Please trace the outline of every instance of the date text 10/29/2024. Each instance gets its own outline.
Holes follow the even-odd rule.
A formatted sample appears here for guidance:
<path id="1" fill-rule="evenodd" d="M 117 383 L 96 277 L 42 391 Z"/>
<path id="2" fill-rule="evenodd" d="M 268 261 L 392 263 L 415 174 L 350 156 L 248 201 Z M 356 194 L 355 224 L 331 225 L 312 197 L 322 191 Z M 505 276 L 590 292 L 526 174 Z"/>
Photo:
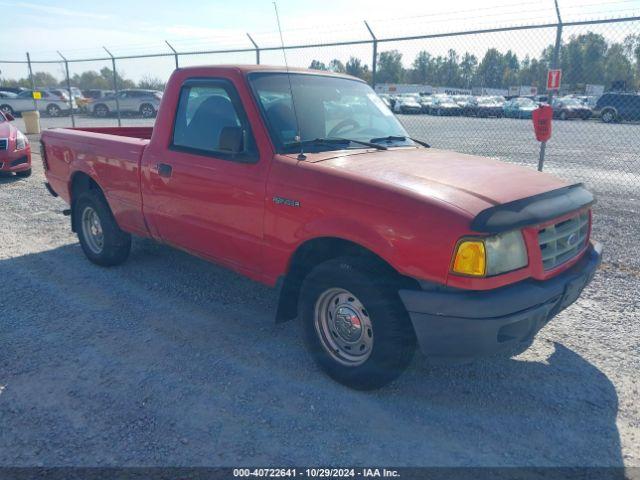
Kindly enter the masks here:
<path id="1" fill-rule="evenodd" d="M 287 468 L 239 468 L 233 470 L 233 476 L 238 478 L 247 477 L 278 478 L 399 478 L 400 474 L 397 470 L 381 468 L 361 468 L 357 469 L 351 468 L 307 468 L 303 469 Z"/>

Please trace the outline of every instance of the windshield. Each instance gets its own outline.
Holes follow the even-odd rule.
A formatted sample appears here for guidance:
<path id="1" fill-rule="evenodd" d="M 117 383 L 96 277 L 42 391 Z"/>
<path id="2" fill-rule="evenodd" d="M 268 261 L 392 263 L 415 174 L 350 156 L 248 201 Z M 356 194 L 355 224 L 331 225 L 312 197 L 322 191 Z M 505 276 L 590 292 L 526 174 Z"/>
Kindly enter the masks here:
<path id="1" fill-rule="evenodd" d="M 560 99 L 560 103 L 561 103 L 566 106 L 571 106 L 578 107 L 582 106 L 582 104 L 579 100 L 572 98 L 568 98 L 566 99 Z"/>
<path id="2" fill-rule="evenodd" d="M 535 106 L 535 104 L 531 99 L 525 98 L 518 98 L 517 100 L 516 98 L 516 103 L 521 106 Z"/>
<path id="3" fill-rule="evenodd" d="M 280 152 L 291 152 L 298 148 L 299 142 L 311 142 L 316 139 L 338 138 L 369 142 L 373 139 L 396 137 L 395 145 L 415 145 L 412 141 L 406 138 L 408 134 L 387 106 L 368 85 L 362 82 L 339 77 L 294 73 L 290 73 L 291 89 L 286 73 L 268 73 L 249 74 L 249 81 L 262 110 L 274 143 Z M 318 142 L 306 150 L 344 149 L 344 144 L 330 144 Z M 297 139 L 296 114 L 301 138 Z M 291 102 L 291 90 L 293 90 L 295 105 Z M 352 148 L 362 148 L 362 145 L 353 144 Z"/>

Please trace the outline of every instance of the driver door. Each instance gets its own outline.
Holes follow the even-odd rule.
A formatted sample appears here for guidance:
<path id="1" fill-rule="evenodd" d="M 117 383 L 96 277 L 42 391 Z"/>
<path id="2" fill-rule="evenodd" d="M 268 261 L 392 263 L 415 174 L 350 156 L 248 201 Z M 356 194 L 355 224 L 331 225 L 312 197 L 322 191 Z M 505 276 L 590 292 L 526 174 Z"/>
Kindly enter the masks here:
<path id="1" fill-rule="evenodd" d="M 163 241 L 224 264 L 249 275 L 260 270 L 263 238 L 263 222 L 268 156 L 259 154 L 248 119 L 235 87 L 228 79 L 189 79 L 182 86 L 169 147 L 155 143 L 144 158 L 143 197 L 146 218 L 152 229 Z M 223 138 L 231 131 L 242 132 L 242 149 L 234 153 L 225 150 Z"/>

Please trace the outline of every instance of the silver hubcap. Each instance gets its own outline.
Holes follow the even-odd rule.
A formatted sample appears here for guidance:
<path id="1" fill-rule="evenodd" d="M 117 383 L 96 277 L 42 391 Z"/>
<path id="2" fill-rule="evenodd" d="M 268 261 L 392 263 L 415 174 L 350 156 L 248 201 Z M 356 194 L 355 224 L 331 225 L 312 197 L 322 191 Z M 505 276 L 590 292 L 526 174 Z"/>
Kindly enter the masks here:
<path id="1" fill-rule="evenodd" d="M 86 207 L 83 212 L 82 217 L 82 224 L 83 234 L 87 245 L 92 252 L 96 254 L 101 254 L 104 246 L 104 235 L 99 217 L 95 210 L 91 207 Z"/>
<path id="2" fill-rule="evenodd" d="M 332 358 L 343 365 L 352 366 L 358 366 L 364 363 L 371 355 L 373 344 L 373 330 L 370 318 L 364 306 L 353 294 L 346 290 L 338 288 L 332 288 L 322 293 L 315 304 L 315 330 L 323 347 Z"/>
<path id="3" fill-rule="evenodd" d="M 143 116 L 147 116 L 148 117 L 152 115 L 153 113 L 153 112 L 152 108 L 148 106 L 144 106 L 142 110 L 142 112 Z"/>

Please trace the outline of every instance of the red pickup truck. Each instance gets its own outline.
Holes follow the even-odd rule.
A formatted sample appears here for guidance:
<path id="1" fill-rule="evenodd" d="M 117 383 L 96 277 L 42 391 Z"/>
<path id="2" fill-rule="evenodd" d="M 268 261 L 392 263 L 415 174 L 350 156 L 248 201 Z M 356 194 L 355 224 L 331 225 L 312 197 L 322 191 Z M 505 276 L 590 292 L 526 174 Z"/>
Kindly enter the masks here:
<path id="1" fill-rule="evenodd" d="M 276 321 L 298 318 L 303 324 L 305 343 L 321 367 L 336 380 L 358 389 L 378 388 L 397 377 L 409 363 L 417 344 L 427 356 L 463 359 L 526 348 L 541 327 L 575 300 L 592 278 L 600 261 L 600 247 L 590 242 L 592 194 L 580 184 L 570 185 L 550 175 L 494 160 L 435 149 L 410 137 L 394 115 L 366 83 L 352 77 L 325 72 L 258 66 L 220 66 L 177 69 L 171 76 L 153 127 L 52 129 L 42 133 L 42 157 L 50 191 L 70 204 L 71 224 L 88 259 L 100 265 L 117 265 L 128 257 L 132 235 L 150 238 L 187 250 L 280 290 Z"/>

